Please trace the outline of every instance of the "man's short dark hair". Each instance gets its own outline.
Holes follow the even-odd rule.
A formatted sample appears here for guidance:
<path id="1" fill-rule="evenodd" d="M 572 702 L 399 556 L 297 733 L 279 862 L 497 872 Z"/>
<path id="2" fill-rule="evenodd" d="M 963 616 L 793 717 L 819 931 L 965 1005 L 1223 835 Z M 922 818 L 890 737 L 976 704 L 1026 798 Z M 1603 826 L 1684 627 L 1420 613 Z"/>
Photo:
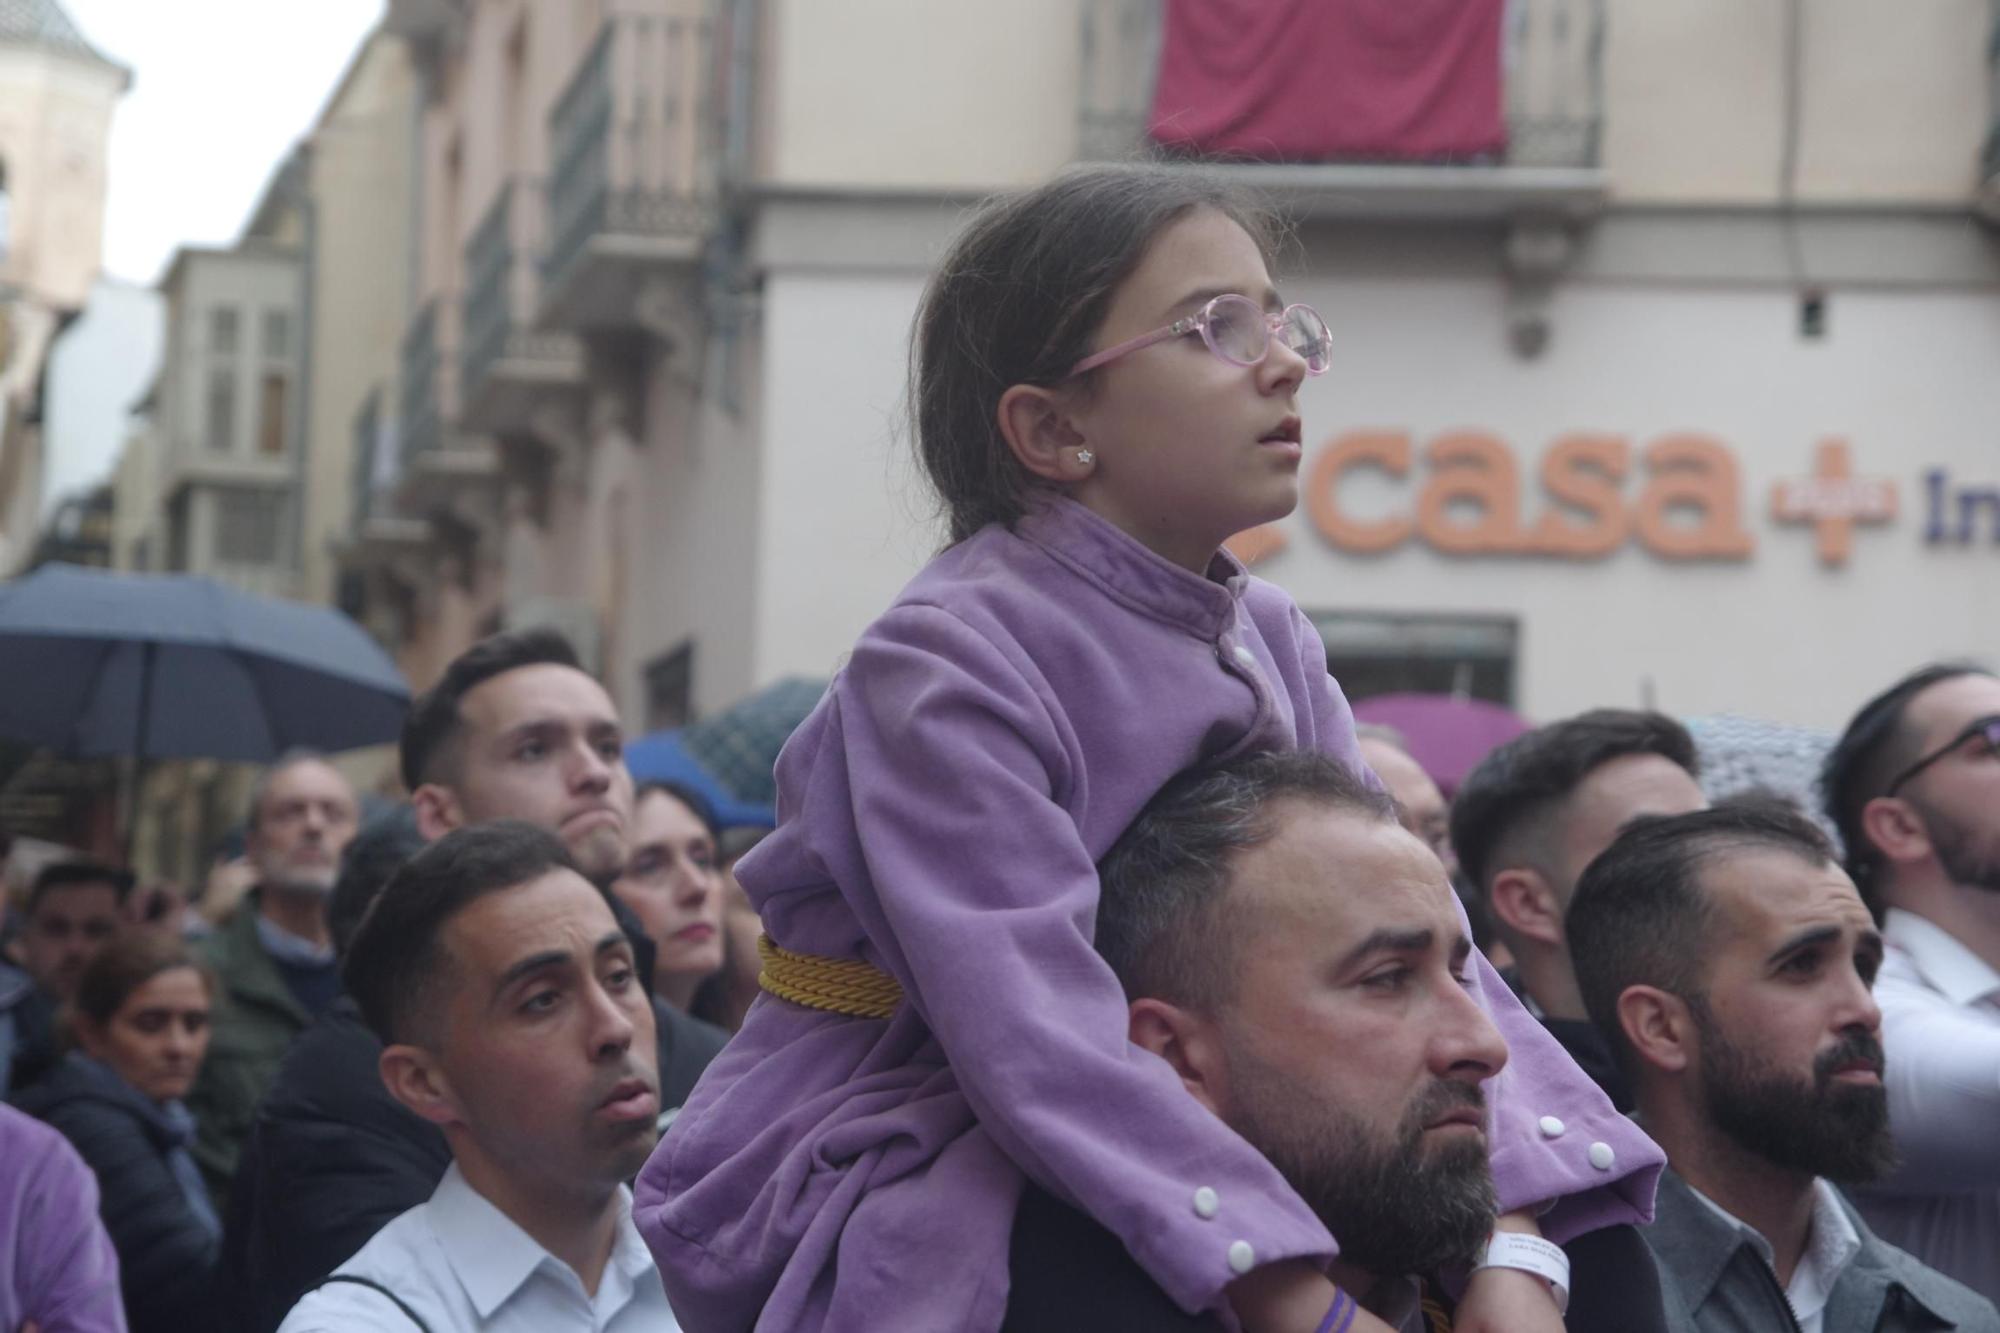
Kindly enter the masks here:
<path id="1" fill-rule="evenodd" d="M 1691 734 L 1677 721 L 1659 712 L 1598 708 L 1533 730 L 1496 747 L 1471 770 L 1454 795 L 1450 820 L 1451 842 L 1463 871 L 1482 895 L 1491 891 L 1491 877 L 1508 867 L 1495 863 L 1504 842 L 1523 833 L 1541 837 L 1545 820 L 1595 771 L 1611 761 L 1635 755 L 1659 755 L 1696 777 L 1700 767 Z"/>
<path id="2" fill-rule="evenodd" d="M 338 876 L 327 902 L 328 923 L 336 955 L 344 958 L 369 907 L 397 871 L 428 844 L 418 828 L 413 807 L 400 803 L 363 824 L 344 849 Z"/>
<path id="3" fill-rule="evenodd" d="M 1700 880 L 1701 870 L 1719 856 L 1762 849 L 1789 853 L 1815 866 L 1834 865 L 1833 847 L 1819 827 L 1788 802 L 1737 800 L 1709 809 L 1673 816 L 1648 816 L 1634 821 L 1583 873 L 1564 921 L 1579 988 L 1588 1013 L 1614 1046 L 1629 1073 L 1637 1070 L 1618 1016 L 1618 998 L 1629 986 L 1648 985 L 1678 996 L 1695 1008 L 1705 1009 L 1705 963 L 1714 908 Z"/>
<path id="4" fill-rule="evenodd" d="M 570 641 L 556 629 L 542 627 L 496 633 L 472 645 L 449 664 L 437 684 L 414 700 L 402 728 L 399 744 L 400 773 L 409 792 L 455 771 L 462 720 L 459 707 L 465 695 L 481 683 L 506 672 L 533 665 L 556 665 L 582 670 L 580 659 Z"/>
<path id="5" fill-rule="evenodd" d="M 486 895 L 527 884 L 555 870 L 577 871 L 563 842 L 545 830 L 521 820 L 500 820 L 456 829 L 412 857 L 389 881 L 363 917 L 341 966 L 343 979 L 367 1023 L 386 1044 L 416 1039 L 419 1014 L 435 1016 L 441 1008 L 439 983 L 447 964 L 441 937 L 451 918 Z"/>
<path id="6" fill-rule="evenodd" d="M 1196 770 L 1170 781 L 1143 810 L 1100 862 L 1100 894 L 1095 943 L 1131 997 L 1153 997 L 1208 1011 L 1228 1000 L 1237 971 L 1234 938 L 1221 906 L 1237 856 L 1278 833 L 1272 806 L 1285 798 L 1353 814 L 1371 822 L 1397 823 L 1393 801 L 1334 759 L 1317 752 L 1266 753 L 1210 770 Z"/>
<path id="7" fill-rule="evenodd" d="M 99 862 L 74 860 L 48 864 L 36 875 L 28 895 L 24 915 L 31 919 L 49 894 L 87 885 L 104 885 L 111 889 L 118 904 L 123 905 L 134 884 L 134 876 L 128 871 Z"/>
<path id="8" fill-rule="evenodd" d="M 1932 663 L 1914 671 L 1868 701 L 1857 712 L 1823 762 L 1819 783 L 1822 806 L 1840 836 L 1847 870 L 1873 913 L 1881 916 L 1880 856 L 1862 827 L 1862 812 L 1868 802 L 1881 794 L 1900 771 L 1918 759 L 1921 739 L 1906 722 L 1907 708 L 1916 695 L 1941 682 L 1967 675 L 1991 676 L 1991 672 L 1973 663 Z"/>

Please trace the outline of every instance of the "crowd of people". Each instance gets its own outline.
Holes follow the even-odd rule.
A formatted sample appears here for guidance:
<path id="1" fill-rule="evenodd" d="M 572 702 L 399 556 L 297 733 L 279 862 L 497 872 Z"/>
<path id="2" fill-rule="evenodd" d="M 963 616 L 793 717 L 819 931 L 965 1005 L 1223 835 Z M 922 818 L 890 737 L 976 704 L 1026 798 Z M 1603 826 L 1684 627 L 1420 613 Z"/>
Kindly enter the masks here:
<path id="1" fill-rule="evenodd" d="M 285 754 L 261 774 L 243 816 L 249 888 L 219 917 L 140 908 L 125 870 L 73 860 L 42 869 L 9 916 L 0 1007 L 0 1332 L 448 1330 L 1246 1330 L 1257 1333 L 2000 1330 L 2000 747 L 2000 678 L 1977 666 L 1926 666 L 1858 709 L 1813 792 L 1707 798 L 1693 738 L 1664 714 L 1599 708 L 1541 726 L 1489 753 L 1449 797 L 1389 732 L 1356 728 L 1308 620 L 1220 546 L 1296 503 L 1298 384 L 1326 367 L 1325 324 L 1272 289 L 1264 221 L 1199 173 L 1139 169 L 1080 172 L 982 212 L 927 292 L 916 335 L 919 448 L 950 513 L 953 543 L 870 630 L 780 759 L 777 830 L 722 829 L 697 791 L 633 781 L 613 700 L 554 631 L 510 630 L 473 645 L 412 705 L 399 746 L 404 799 L 371 814 L 325 756 Z"/>

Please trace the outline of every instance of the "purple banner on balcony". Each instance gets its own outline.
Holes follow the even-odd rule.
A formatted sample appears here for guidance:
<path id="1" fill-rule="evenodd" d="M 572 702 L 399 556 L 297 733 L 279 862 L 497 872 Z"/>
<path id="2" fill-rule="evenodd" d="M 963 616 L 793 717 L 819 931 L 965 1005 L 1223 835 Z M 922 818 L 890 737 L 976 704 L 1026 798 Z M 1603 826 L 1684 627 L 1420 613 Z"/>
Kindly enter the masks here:
<path id="1" fill-rule="evenodd" d="M 1167 0 L 1165 35 L 1148 133 L 1161 146 L 1204 155 L 1298 162 L 1353 160 L 1431 161 L 1496 156 L 1507 146 L 1502 96 L 1501 47 L 1505 0 Z"/>

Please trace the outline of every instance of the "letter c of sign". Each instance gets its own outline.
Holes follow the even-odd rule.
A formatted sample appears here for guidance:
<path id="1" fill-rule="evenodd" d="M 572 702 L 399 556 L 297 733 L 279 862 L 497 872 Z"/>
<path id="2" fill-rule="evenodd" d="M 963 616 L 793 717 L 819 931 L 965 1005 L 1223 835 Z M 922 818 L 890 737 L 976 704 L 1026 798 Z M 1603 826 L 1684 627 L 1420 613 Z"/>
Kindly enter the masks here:
<path id="1" fill-rule="evenodd" d="M 1411 458 L 1411 439 L 1407 433 L 1383 431 L 1359 431 L 1343 435 L 1323 449 L 1314 460 L 1305 488 L 1309 519 L 1324 538 L 1336 548 L 1362 554 L 1384 553 L 1407 541 L 1414 528 L 1408 514 L 1368 522 L 1346 516 L 1339 507 L 1338 490 L 1344 474 L 1351 468 L 1371 464 L 1400 479 L 1408 475 Z"/>

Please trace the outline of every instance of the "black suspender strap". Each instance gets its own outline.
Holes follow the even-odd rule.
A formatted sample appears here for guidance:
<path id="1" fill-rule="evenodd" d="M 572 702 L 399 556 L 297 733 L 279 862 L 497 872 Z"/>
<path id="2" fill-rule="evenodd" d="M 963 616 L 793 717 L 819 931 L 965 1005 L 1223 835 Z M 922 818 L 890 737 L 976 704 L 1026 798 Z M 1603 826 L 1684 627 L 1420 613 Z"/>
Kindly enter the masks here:
<path id="1" fill-rule="evenodd" d="M 369 1278 L 347 1274 L 333 1274 L 326 1278 L 319 1286 L 338 1282 L 354 1284 L 373 1290 L 386 1298 L 413 1323 L 421 1333 L 431 1333 L 429 1327 L 413 1308 L 387 1287 Z"/>

